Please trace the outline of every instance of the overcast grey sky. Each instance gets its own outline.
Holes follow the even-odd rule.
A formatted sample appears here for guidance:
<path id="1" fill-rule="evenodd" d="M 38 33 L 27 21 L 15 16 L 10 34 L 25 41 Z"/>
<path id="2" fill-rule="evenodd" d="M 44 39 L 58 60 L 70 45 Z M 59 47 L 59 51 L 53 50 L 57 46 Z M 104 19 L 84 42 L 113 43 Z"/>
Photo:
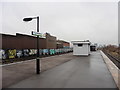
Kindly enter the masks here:
<path id="1" fill-rule="evenodd" d="M 31 31 L 36 31 L 36 20 L 34 20 L 30 22 L 24 22 L 21 20 L 25 17 L 36 16 L 40 16 L 40 32 L 44 33 L 47 32 L 55 36 L 59 39 L 62 39 L 67 41 L 80 40 L 84 40 L 88 39 L 92 42 L 94 43 L 105 44 L 117 44 L 118 42 L 118 3 L 116 2 L 5 2 L 3 3 L 2 4 L 2 19 L 5 19 L 3 20 L 2 21 L 2 33 L 11 34 L 16 34 L 17 32 L 25 34 L 31 35 Z"/>

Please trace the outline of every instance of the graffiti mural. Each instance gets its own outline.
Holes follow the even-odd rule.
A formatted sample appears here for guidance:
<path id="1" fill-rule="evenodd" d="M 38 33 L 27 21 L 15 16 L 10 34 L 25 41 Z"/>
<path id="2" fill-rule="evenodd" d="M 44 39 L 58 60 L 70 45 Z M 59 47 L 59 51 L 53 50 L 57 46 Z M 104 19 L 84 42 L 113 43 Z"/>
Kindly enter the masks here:
<path id="1" fill-rule="evenodd" d="M 59 52 L 62 53 L 62 49 L 59 49 Z"/>
<path id="2" fill-rule="evenodd" d="M 25 56 L 32 56 L 37 54 L 37 49 L 23 49 L 25 50 L 21 49 L 23 50 L 9 49 L 6 50 L 0 49 L 0 59 L 10 59 L 17 58 L 21 58 Z M 44 55 L 53 55 L 62 53 L 66 53 L 69 52 L 74 50 L 71 48 L 68 49 L 64 48 L 65 49 L 62 48 L 60 49 L 39 49 L 39 53 L 41 56 Z"/>
<path id="3" fill-rule="evenodd" d="M 47 49 L 43 49 L 43 55 L 48 55 L 49 54 L 49 50 Z"/>
<path id="4" fill-rule="evenodd" d="M 50 49 L 50 55 L 54 55 L 55 54 L 55 50 L 54 49 Z"/>
<path id="5" fill-rule="evenodd" d="M 35 49 L 30 49 L 29 51 L 29 55 L 34 55 L 34 51 L 33 50 Z"/>
<path id="6" fill-rule="evenodd" d="M 28 49 L 24 49 L 23 52 L 24 56 L 29 56 L 29 50 Z"/>
<path id="7" fill-rule="evenodd" d="M 15 58 L 16 54 L 16 49 L 12 49 L 8 50 L 8 56 L 11 60 L 11 58 Z"/>
<path id="8" fill-rule="evenodd" d="M 43 50 L 41 49 L 39 49 L 39 54 L 42 55 L 43 54 Z"/>
<path id="9" fill-rule="evenodd" d="M 20 58 L 24 55 L 23 54 L 22 50 L 17 50 L 16 52 L 16 56 L 19 58 Z"/>
<path id="10" fill-rule="evenodd" d="M 58 54 L 59 53 L 59 49 L 55 49 L 55 53 Z"/>
<path id="11" fill-rule="evenodd" d="M 37 49 L 34 49 L 34 53 L 36 56 L 37 52 Z"/>
<path id="12" fill-rule="evenodd" d="M 6 51 L 1 49 L 0 50 L 0 59 L 6 59 L 7 57 Z"/>
<path id="13" fill-rule="evenodd" d="M 29 51 L 29 55 L 36 55 L 37 53 L 37 49 L 30 49 Z"/>

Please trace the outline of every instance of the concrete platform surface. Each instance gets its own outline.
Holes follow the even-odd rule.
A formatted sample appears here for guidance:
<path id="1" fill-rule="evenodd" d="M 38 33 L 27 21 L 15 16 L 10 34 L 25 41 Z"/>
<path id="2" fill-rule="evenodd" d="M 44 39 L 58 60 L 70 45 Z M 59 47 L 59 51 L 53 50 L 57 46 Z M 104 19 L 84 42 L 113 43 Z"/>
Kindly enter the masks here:
<path id="1" fill-rule="evenodd" d="M 28 60 L 15 63 L 6 64 L 2 66 L 2 74 L 0 74 L 0 77 L 2 77 L 2 87 L 5 88 L 6 88 L 21 81 L 33 76 L 36 75 L 36 60 L 34 59 L 30 60 Z M 71 54 L 73 53 L 67 53 L 65 54 L 57 55 L 48 57 L 40 58 L 41 64 L 41 71 L 43 72 L 47 70 L 55 67 L 63 63 L 73 59 L 74 58 L 76 57 Z"/>
<path id="2" fill-rule="evenodd" d="M 91 55 L 87 57 L 84 57 L 76 56 L 76 58 L 69 61 L 54 68 L 48 70 L 44 72 L 39 75 L 35 75 L 27 79 L 21 81 L 15 84 L 10 86 L 9 88 L 117 88 L 117 87 L 112 76 L 103 60 L 103 59 L 99 51 L 97 52 L 95 52 L 91 53 Z"/>
<path id="3" fill-rule="evenodd" d="M 108 68 L 111 73 L 113 78 L 115 81 L 118 88 L 120 89 L 120 78 L 119 80 L 120 75 L 120 71 L 118 67 L 105 55 L 102 51 L 100 51 L 104 61 L 105 61 L 106 64 Z"/>

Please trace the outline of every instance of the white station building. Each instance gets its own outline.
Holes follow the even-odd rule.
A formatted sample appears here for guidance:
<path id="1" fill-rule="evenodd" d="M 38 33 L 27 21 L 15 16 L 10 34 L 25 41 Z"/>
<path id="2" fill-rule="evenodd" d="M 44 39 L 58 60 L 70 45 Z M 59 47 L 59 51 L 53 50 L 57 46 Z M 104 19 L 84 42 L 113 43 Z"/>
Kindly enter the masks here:
<path id="1" fill-rule="evenodd" d="M 83 55 L 87 56 L 90 55 L 90 44 L 91 44 L 89 40 L 85 41 L 72 41 L 73 47 L 73 55 L 82 55 L 85 56 Z"/>

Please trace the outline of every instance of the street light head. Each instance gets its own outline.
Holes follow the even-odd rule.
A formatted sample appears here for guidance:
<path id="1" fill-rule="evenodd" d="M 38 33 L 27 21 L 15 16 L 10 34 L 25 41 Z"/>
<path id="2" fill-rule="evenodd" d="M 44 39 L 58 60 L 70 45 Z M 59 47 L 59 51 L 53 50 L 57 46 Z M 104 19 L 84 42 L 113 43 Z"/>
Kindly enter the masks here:
<path id="1" fill-rule="evenodd" d="M 22 20 L 27 22 L 32 20 L 34 18 L 25 18 Z"/>

